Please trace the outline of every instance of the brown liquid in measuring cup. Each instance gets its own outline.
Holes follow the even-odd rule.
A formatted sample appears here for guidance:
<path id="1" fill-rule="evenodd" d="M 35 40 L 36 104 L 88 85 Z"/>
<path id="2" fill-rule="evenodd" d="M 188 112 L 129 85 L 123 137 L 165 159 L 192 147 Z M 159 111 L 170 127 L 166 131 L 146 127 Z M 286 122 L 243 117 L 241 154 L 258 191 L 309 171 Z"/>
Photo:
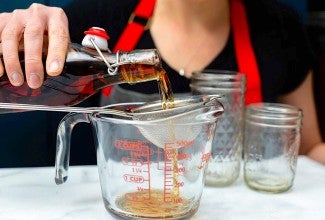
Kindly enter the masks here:
<path id="1" fill-rule="evenodd" d="M 193 210 L 186 210 L 190 203 L 190 200 L 180 197 L 179 193 L 178 178 L 178 148 L 171 148 L 173 149 L 168 149 L 170 157 L 169 159 L 172 163 L 173 181 L 173 186 L 171 191 L 171 195 L 167 195 L 163 190 L 157 189 L 153 189 L 142 191 L 131 192 L 116 199 L 116 205 L 123 210 L 137 216 L 150 217 L 170 217 L 177 216 L 185 210 L 189 213 L 193 212 Z M 160 69 L 161 73 L 159 73 L 158 86 L 162 104 L 162 109 L 166 110 L 174 107 L 174 98 L 171 86 L 171 84 L 167 75 L 163 69 Z M 172 121 L 170 121 L 169 131 L 171 139 L 170 142 L 174 142 L 175 136 Z"/>
<path id="2" fill-rule="evenodd" d="M 189 206 L 190 202 L 189 200 L 183 199 L 182 201 L 174 202 L 166 202 L 164 196 L 164 192 L 161 190 L 150 190 L 150 198 L 148 198 L 148 191 L 142 192 L 137 192 L 131 193 L 127 196 L 132 196 L 136 197 L 141 200 L 141 196 L 144 200 L 136 202 L 134 201 L 129 201 L 124 198 L 126 197 L 121 197 L 116 200 L 116 205 L 126 211 L 140 217 L 165 217 L 165 218 L 169 217 L 173 217 L 178 215 L 181 213 Z M 187 212 L 191 212 L 194 210 L 190 210 Z"/>

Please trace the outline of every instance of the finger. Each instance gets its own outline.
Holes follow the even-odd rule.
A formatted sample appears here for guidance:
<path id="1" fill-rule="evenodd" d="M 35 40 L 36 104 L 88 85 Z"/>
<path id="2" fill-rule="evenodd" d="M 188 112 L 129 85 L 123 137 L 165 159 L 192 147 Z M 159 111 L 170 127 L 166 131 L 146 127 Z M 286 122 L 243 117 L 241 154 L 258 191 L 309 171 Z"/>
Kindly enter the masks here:
<path id="1" fill-rule="evenodd" d="M 0 77 L 4 75 L 4 68 L 2 58 L 0 60 Z"/>
<path id="2" fill-rule="evenodd" d="M 70 39 L 69 37 L 68 22 L 67 18 L 62 9 L 58 8 L 52 8 L 52 13 L 56 16 L 51 16 L 48 22 L 48 33 L 49 41 L 48 50 L 48 54 L 46 62 L 46 68 L 48 75 L 54 76 L 59 75 L 62 71 L 64 64 L 67 51 Z"/>
<path id="3" fill-rule="evenodd" d="M 44 68 L 42 60 L 43 48 L 44 33 L 48 24 L 48 17 L 54 16 L 51 13 L 51 8 L 37 3 L 33 3 L 27 10 L 29 15 L 28 22 L 26 25 L 24 34 L 25 52 L 25 65 L 26 77 L 28 85 L 32 88 L 39 88 L 42 84 L 44 80 Z"/>
<path id="4" fill-rule="evenodd" d="M 4 75 L 4 69 L 3 62 L 3 58 L 4 57 L 0 56 L 0 77 Z M 0 54 L 2 54 L 2 49 L 1 38 L 0 41 Z M 0 28 L 0 32 L 1 34 L 1 30 Z"/>
<path id="5" fill-rule="evenodd" d="M 0 44 L 1 42 L 1 35 L 2 31 L 6 25 L 11 16 L 11 13 L 0 13 L 0 22 L 1 20 L 0 25 Z"/>
<path id="6" fill-rule="evenodd" d="M 1 38 L 1 34 L 3 29 L 5 25 L 7 20 L 6 18 L 8 13 L 1 13 L 0 16 L 0 21 L 3 21 L 1 22 L 0 23 L 0 53 L 1 55 L 2 53 L 2 49 Z M 0 57 L 0 77 L 4 75 L 4 70 L 3 61 L 2 61 L 3 59 L 2 54 Z"/>
<path id="7" fill-rule="evenodd" d="M 24 78 L 23 74 L 19 60 L 18 52 L 19 42 L 21 38 L 22 34 L 24 30 L 24 12 L 21 10 L 15 10 L 12 14 L 10 19 L 7 23 L 3 28 L 1 35 L 1 40 L 4 66 L 9 79 L 12 85 L 19 86 L 23 84 Z"/>
<path id="8" fill-rule="evenodd" d="M 26 25 L 24 35 L 24 39 L 25 61 L 25 69 L 26 79 L 29 86 L 30 87 L 35 89 L 40 87 L 42 85 L 44 78 L 44 70 L 42 60 L 43 39 L 43 35 L 45 28 L 44 23 L 40 21 L 40 18 L 31 18 Z"/>

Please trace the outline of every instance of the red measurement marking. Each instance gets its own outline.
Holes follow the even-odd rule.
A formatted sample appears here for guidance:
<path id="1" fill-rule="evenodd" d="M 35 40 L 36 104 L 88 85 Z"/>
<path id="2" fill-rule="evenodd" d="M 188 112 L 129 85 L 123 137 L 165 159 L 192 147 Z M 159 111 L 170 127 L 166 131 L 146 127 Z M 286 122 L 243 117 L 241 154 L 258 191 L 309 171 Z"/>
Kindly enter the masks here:
<path id="1" fill-rule="evenodd" d="M 185 173 L 186 172 L 186 168 L 184 167 L 179 167 L 177 171 L 179 173 Z"/>
<path id="2" fill-rule="evenodd" d="M 127 140 L 123 140 L 119 139 L 121 140 L 115 140 L 115 147 L 119 149 L 126 150 L 141 151 L 145 149 L 148 149 L 148 143 L 143 141 L 136 140 L 136 141 Z"/>
<path id="3" fill-rule="evenodd" d="M 150 150 L 148 142 L 137 141 L 125 140 L 115 140 L 115 147 L 123 152 L 124 156 L 126 154 L 128 155 L 123 157 L 122 156 L 121 161 L 123 165 L 129 167 L 124 167 L 128 170 L 126 172 L 122 173 L 122 177 L 125 182 L 130 183 L 134 183 L 133 186 L 138 192 L 125 194 L 125 199 L 136 202 L 140 202 L 150 200 L 151 196 L 150 187 L 151 189 L 150 170 L 150 165 L 151 163 L 150 158 L 150 154 L 155 152 Z"/>
<path id="4" fill-rule="evenodd" d="M 123 165 L 131 166 L 135 166 L 139 167 L 145 164 L 144 163 L 142 160 L 141 160 L 133 158 L 126 157 L 122 157 L 121 162 L 122 160 Z"/>
<path id="5" fill-rule="evenodd" d="M 180 187 L 179 188 L 184 186 L 184 182 L 176 182 L 175 185 L 176 187 Z"/>
<path id="6" fill-rule="evenodd" d="M 148 152 L 148 149 L 144 149 L 140 151 L 133 151 L 130 153 L 132 157 L 145 157 L 149 155 L 151 155 L 150 150 Z"/>
<path id="7" fill-rule="evenodd" d="M 124 174 L 123 177 L 126 182 L 142 183 L 144 182 L 144 178 L 141 176 L 134 175 L 128 174 Z"/>
<path id="8" fill-rule="evenodd" d="M 179 153 L 177 157 L 178 160 L 186 160 L 184 159 L 191 160 L 192 159 L 192 155 L 184 153 Z"/>
<path id="9" fill-rule="evenodd" d="M 179 141 L 175 142 L 175 146 L 176 145 L 179 147 L 187 147 L 194 146 L 194 140 L 190 141 L 187 141 L 183 140 L 184 141 Z"/>
<path id="10" fill-rule="evenodd" d="M 204 154 L 203 154 L 201 158 L 201 163 L 198 167 L 198 169 L 202 169 L 209 160 L 211 156 L 211 153 L 209 152 Z"/>
<path id="11" fill-rule="evenodd" d="M 195 144 L 194 140 L 190 141 L 188 141 L 182 140 L 184 141 L 179 141 L 175 142 L 165 143 L 165 145 L 166 145 L 168 149 L 173 149 L 182 148 L 194 146 L 194 142 Z"/>
<path id="12" fill-rule="evenodd" d="M 209 152 L 204 154 L 203 154 L 201 158 L 202 162 L 208 162 L 211 156 L 211 153 Z"/>
<path id="13" fill-rule="evenodd" d="M 183 199 L 179 197 L 173 199 L 174 201 L 174 203 L 182 203 Z"/>
<path id="14" fill-rule="evenodd" d="M 174 167 L 173 163 L 173 159 L 175 156 L 175 151 L 173 148 L 175 147 L 174 143 L 169 143 L 171 144 L 165 144 L 164 149 L 164 193 L 164 201 L 167 202 L 172 202 L 172 193 L 174 185 L 173 182 L 173 177 L 174 173 L 173 169 Z"/>

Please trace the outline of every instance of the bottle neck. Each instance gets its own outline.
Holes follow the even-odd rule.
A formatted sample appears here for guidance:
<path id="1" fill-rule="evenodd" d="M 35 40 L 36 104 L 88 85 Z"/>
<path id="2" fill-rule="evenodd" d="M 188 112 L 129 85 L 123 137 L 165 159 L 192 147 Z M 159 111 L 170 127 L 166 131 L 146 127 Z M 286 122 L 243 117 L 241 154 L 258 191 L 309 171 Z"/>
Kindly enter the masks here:
<path id="1" fill-rule="evenodd" d="M 80 44 L 72 43 L 68 52 L 67 57 L 67 61 L 85 60 L 92 61 L 90 60 L 97 61 L 95 60 L 104 62 L 103 59 L 105 59 L 112 67 L 128 64 L 140 64 L 157 66 L 161 66 L 161 59 L 159 54 L 156 49 L 148 49 L 134 50 L 129 52 L 125 52 L 119 51 L 117 53 L 101 52 L 103 57 L 94 49 L 89 48 L 81 46 Z"/>

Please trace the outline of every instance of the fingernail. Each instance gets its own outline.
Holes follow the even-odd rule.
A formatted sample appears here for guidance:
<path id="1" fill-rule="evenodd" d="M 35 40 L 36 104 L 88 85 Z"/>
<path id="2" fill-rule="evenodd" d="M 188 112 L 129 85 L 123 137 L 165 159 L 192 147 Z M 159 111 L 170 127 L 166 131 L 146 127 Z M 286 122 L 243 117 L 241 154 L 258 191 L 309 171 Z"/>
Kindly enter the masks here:
<path id="1" fill-rule="evenodd" d="M 22 79 L 21 74 L 20 74 L 16 72 L 15 72 L 13 73 L 12 73 L 10 77 L 11 79 L 12 84 L 16 86 L 17 86 L 21 85 L 22 81 Z"/>
<path id="2" fill-rule="evenodd" d="M 57 72 L 58 71 L 60 66 L 58 61 L 54 61 L 50 64 L 49 68 L 49 72 Z"/>
<path id="3" fill-rule="evenodd" d="M 39 75 L 34 73 L 32 74 L 30 74 L 29 81 L 29 83 L 30 87 L 35 88 L 39 87 L 39 86 L 41 83 L 41 79 Z"/>

